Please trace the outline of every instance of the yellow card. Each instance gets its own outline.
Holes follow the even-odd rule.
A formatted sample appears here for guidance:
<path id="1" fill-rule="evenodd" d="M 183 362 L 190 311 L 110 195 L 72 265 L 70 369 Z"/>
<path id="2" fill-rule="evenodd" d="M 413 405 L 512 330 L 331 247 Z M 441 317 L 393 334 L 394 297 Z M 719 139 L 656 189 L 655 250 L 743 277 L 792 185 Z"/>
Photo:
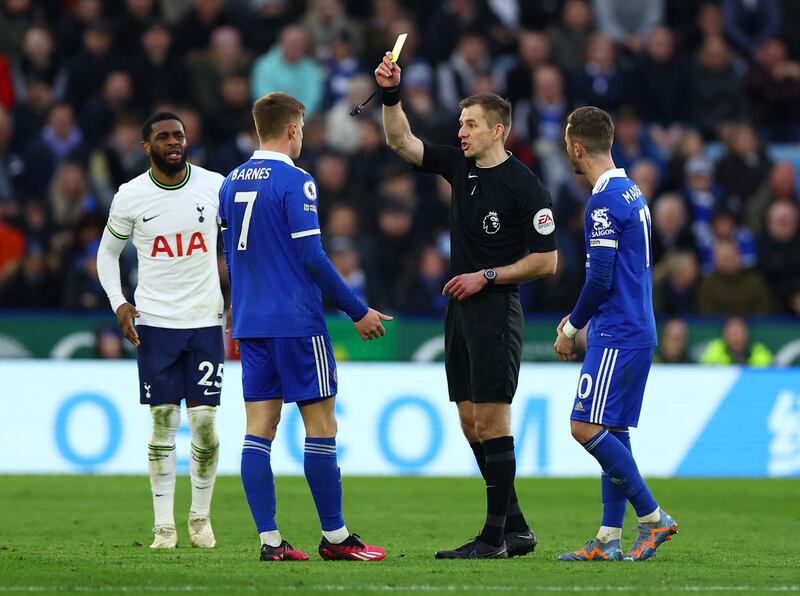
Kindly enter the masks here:
<path id="1" fill-rule="evenodd" d="M 394 46 L 391 52 L 392 56 L 391 61 L 392 63 L 396 63 L 400 55 L 402 48 L 407 37 L 407 33 L 401 33 L 398 37 Z"/>

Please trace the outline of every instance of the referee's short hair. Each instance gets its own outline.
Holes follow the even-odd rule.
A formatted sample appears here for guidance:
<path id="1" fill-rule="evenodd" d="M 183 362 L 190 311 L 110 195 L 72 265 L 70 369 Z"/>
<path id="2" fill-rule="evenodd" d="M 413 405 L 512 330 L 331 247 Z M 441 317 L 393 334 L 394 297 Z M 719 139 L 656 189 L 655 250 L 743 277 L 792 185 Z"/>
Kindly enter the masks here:
<path id="1" fill-rule="evenodd" d="M 260 141 L 280 138 L 290 123 L 296 122 L 304 115 L 306 110 L 304 104 L 295 98 L 287 94 L 279 92 L 272 92 L 258 99 L 254 104 L 252 112 L 257 134 Z"/>
<path id="2" fill-rule="evenodd" d="M 576 109 L 569 114 L 567 121 L 569 128 L 569 136 L 572 142 L 577 142 L 584 146 L 588 153 L 594 155 L 608 153 L 611 149 L 614 136 L 614 124 L 609 114 L 603 110 L 594 106 L 585 106 Z"/>
<path id="3" fill-rule="evenodd" d="M 492 127 L 498 124 L 502 124 L 504 128 L 503 141 L 506 140 L 510 132 L 512 120 L 512 107 L 510 102 L 496 94 L 484 93 L 479 93 L 470 96 L 464 99 L 459 103 L 459 107 L 463 109 L 476 105 L 480 106 L 483 110 L 488 124 Z"/>

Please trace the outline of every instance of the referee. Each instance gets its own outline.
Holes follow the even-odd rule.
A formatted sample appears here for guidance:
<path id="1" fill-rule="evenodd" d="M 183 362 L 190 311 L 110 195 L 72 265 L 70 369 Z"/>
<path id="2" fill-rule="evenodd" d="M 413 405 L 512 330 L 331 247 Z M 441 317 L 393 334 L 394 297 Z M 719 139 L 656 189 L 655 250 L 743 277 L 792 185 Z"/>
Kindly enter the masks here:
<path id="1" fill-rule="evenodd" d="M 456 549 L 435 552 L 436 559 L 503 558 L 532 552 L 537 543 L 521 511 L 514 489 L 515 465 L 514 444 L 510 426 L 510 407 L 518 382 L 524 323 L 518 292 L 518 283 L 554 274 L 557 262 L 555 227 L 550 198 L 537 176 L 503 147 L 511 127 L 511 105 L 495 94 L 476 94 L 460 101 L 460 151 L 454 147 L 429 145 L 413 135 L 399 101 L 401 70 L 388 51 L 375 71 L 383 105 L 383 124 L 389 148 L 424 172 L 442 175 L 452 185 L 451 222 L 451 278 L 442 291 L 449 298 L 445 318 L 445 362 L 450 400 L 457 404 L 461 425 L 486 482 L 487 510 L 486 523 L 477 538 Z"/>

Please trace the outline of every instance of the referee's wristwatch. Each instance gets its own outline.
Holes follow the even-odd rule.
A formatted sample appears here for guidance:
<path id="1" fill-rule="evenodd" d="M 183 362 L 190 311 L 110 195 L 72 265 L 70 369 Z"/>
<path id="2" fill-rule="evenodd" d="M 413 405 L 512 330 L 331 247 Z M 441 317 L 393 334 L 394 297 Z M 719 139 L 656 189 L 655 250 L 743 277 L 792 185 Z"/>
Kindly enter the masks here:
<path id="1" fill-rule="evenodd" d="M 487 285 L 492 285 L 495 281 L 497 276 L 497 272 L 492 268 L 488 268 L 483 270 L 483 275 L 487 282 Z"/>

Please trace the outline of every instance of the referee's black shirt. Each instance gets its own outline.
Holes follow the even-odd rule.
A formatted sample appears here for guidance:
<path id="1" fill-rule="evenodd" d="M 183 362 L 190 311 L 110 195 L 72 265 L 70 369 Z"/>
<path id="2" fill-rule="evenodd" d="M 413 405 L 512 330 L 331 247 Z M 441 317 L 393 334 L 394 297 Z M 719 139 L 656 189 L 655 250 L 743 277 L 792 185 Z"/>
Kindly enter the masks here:
<path id="1" fill-rule="evenodd" d="M 499 165 L 486 168 L 478 167 L 473 159 L 466 158 L 461 150 L 450 146 L 432 145 L 425 143 L 421 171 L 442 175 L 452 186 L 452 202 L 450 212 L 451 240 L 451 272 L 453 276 L 514 263 L 530 252 L 548 252 L 556 250 L 555 226 L 550 196 L 538 177 L 512 154 Z M 506 291 L 516 288 L 515 284 L 496 284 L 486 289 Z"/>

